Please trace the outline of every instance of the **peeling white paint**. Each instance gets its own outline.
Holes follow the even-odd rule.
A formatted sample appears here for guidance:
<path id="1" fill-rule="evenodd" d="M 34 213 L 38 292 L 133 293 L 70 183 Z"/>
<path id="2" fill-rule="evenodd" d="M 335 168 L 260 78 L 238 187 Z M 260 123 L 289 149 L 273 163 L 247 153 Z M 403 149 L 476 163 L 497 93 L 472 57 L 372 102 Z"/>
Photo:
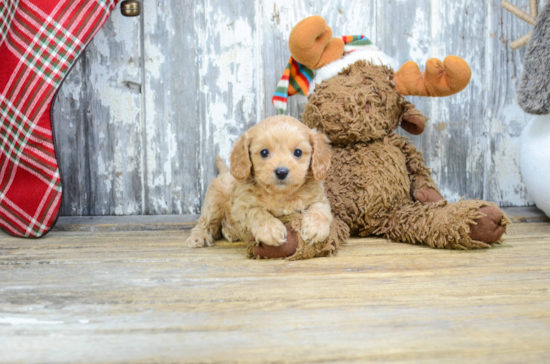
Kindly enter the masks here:
<path id="1" fill-rule="evenodd" d="M 146 68 L 146 72 L 147 76 L 160 81 L 163 76 L 161 69 L 161 67 L 166 61 L 165 55 L 166 49 L 160 49 L 158 44 L 152 43 L 150 38 L 145 38 L 145 46 L 147 50 Z"/>
<path id="2" fill-rule="evenodd" d="M 172 161 L 175 157 L 177 153 L 177 143 L 175 135 L 176 135 L 170 128 L 167 133 L 167 138 L 165 146 L 167 150 L 166 156 L 167 160 L 164 164 L 165 180 L 164 185 L 168 185 L 172 184 Z"/>
<path id="3" fill-rule="evenodd" d="M 209 101 L 206 107 L 206 123 L 213 126 L 214 134 L 214 143 L 223 159 L 227 159 L 230 153 L 233 141 L 244 131 L 245 126 L 238 123 L 240 118 L 248 119 L 255 114 L 257 97 L 256 84 L 256 43 L 254 39 L 254 33 L 247 19 L 229 17 L 219 8 L 206 3 L 205 16 L 210 21 L 209 28 L 199 30 L 199 46 L 203 51 L 203 57 L 200 64 L 201 91 Z M 206 128 L 208 134 L 211 128 Z M 205 138 L 208 140 L 209 134 Z"/>
<path id="4" fill-rule="evenodd" d="M 427 60 L 432 56 L 427 54 L 428 49 L 425 43 L 424 35 L 427 34 L 429 24 L 425 13 L 423 9 L 419 7 L 416 10 L 414 24 L 413 28 L 410 34 L 405 35 L 407 39 L 410 49 L 409 53 L 410 55 L 410 59 L 418 63 L 421 67 L 426 64 Z"/>
<path id="5" fill-rule="evenodd" d="M 172 183 L 172 159 L 176 154 L 174 143 L 175 136 L 170 124 L 166 122 L 166 112 L 172 116 L 171 110 L 158 111 L 158 101 L 157 84 L 161 84 L 164 76 L 163 69 L 166 63 L 166 50 L 150 36 L 144 38 L 145 56 L 145 126 L 146 130 L 144 142 L 146 146 L 146 157 L 147 173 L 145 181 L 149 189 L 157 187 L 164 188 Z M 150 8 L 150 13 L 144 17 L 144 32 L 152 35 L 156 34 L 158 24 L 164 24 L 167 28 L 170 23 L 163 11 L 163 7 L 155 2 L 149 2 Z M 167 210 L 167 203 L 164 198 L 151 196 L 150 204 L 163 210 Z M 156 161 L 160 159 L 165 161 L 160 165 Z M 168 127 L 164 130 L 159 129 L 160 125 Z M 159 130 L 164 137 L 158 138 Z M 166 147 L 170 148 L 167 154 Z"/>
<path id="6" fill-rule="evenodd" d="M 228 160 L 233 144 L 237 137 L 233 135 L 228 134 L 227 131 L 230 127 L 235 127 L 237 126 L 235 122 L 227 117 L 228 108 L 226 104 L 222 102 L 213 102 L 209 107 L 209 112 L 208 114 L 212 119 L 215 128 L 214 135 L 214 139 L 218 146 L 220 156 L 226 161 Z"/>
<path id="7" fill-rule="evenodd" d="M 440 0 L 431 0 L 430 4 L 431 4 L 430 8 L 431 12 L 430 19 L 431 39 L 435 40 L 431 42 L 430 57 L 434 57 L 440 59 L 441 57 L 446 55 L 441 54 L 441 49 L 444 44 L 435 41 L 436 40 L 441 38 L 441 33 L 445 31 L 441 19 L 443 18 L 447 20 L 446 14 L 441 14 L 441 7 Z"/>

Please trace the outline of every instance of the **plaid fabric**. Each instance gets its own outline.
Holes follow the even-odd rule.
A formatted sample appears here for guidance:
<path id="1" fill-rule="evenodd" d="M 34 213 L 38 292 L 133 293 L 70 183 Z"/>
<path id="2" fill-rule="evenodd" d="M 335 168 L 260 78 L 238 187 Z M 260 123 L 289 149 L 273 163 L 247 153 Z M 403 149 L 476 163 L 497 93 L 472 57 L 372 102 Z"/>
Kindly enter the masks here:
<path id="1" fill-rule="evenodd" d="M 295 61 L 291 55 L 288 63 L 278 84 L 273 97 L 272 98 L 272 102 L 281 114 L 286 114 L 287 109 L 288 97 L 298 94 L 307 95 L 309 91 L 309 86 L 311 81 L 315 76 L 315 70 L 309 68 Z M 358 47 L 374 47 L 374 44 L 367 38 L 363 35 L 352 35 L 348 36 L 342 36 L 343 41 L 346 46 L 354 47 L 354 49 L 346 52 L 344 54 L 352 52 Z"/>
<path id="2" fill-rule="evenodd" d="M 104 23 L 119 0 L 0 0 L 0 58 L 2 65 L 0 69 L 0 228 L 13 235 L 23 237 L 39 237 L 48 232 L 56 221 L 61 201 L 62 187 L 54 147 L 50 116 L 50 111 L 54 95 L 68 71 L 88 43 Z"/>

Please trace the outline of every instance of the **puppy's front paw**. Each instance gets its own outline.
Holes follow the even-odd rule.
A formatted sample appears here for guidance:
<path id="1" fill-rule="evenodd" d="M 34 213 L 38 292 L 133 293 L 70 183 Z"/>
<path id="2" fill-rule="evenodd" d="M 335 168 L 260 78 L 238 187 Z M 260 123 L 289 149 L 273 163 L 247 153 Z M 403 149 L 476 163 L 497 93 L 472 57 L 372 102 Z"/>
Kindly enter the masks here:
<path id="1" fill-rule="evenodd" d="M 311 245 L 315 243 L 323 242 L 328 238 L 330 231 L 330 222 L 325 219 L 320 217 L 317 215 L 310 215 L 306 214 L 302 220 L 302 224 L 301 235 L 303 240 L 307 242 Z"/>
<path id="2" fill-rule="evenodd" d="M 213 237 L 205 232 L 201 231 L 193 231 L 190 237 L 186 240 L 185 245 L 186 247 L 191 248 L 195 248 L 210 247 L 214 246 L 214 241 Z"/>
<path id="3" fill-rule="evenodd" d="M 286 228 L 282 222 L 277 220 L 272 221 L 265 223 L 258 227 L 252 232 L 257 242 L 260 242 L 267 245 L 276 246 L 280 246 L 286 242 L 287 232 Z"/>

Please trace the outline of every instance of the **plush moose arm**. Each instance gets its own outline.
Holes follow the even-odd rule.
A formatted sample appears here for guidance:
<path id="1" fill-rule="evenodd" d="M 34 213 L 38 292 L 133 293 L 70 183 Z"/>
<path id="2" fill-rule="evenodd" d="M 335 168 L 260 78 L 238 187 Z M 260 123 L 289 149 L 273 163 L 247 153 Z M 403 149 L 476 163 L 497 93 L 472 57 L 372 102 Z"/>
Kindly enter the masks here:
<path id="1" fill-rule="evenodd" d="M 434 203 L 444 199 L 441 195 L 436 185 L 431 176 L 431 172 L 429 168 L 425 166 L 421 151 L 420 153 L 412 143 L 407 142 L 404 151 L 408 156 L 409 161 L 407 167 L 409 171 L 411 182 L 411 196 L 413 200 L 423 203 Z"/>
<path id="2" fill-rule="evenodd" d="M 431 177 L 431 173 L 429 168 L 425 166 L 424 159 L 421 152 L 416 149 L 416 147 L 406 138 L 395 134 L 390 137 L 390 143 L 399 148 L 403 153 L 407 161 L 407 168 L 411 182 L 411 188 L 410 193 L 411 197 L 414 201 L 418 201 L 422 203 L 432 203 L 437 202 L 443 199 L 435 183 Z"/>

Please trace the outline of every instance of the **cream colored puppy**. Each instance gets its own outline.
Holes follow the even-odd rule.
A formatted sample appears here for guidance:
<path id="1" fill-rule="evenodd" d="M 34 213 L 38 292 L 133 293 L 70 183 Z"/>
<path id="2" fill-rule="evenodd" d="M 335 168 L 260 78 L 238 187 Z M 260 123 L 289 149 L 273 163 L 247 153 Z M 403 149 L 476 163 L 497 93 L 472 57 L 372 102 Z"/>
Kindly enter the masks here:
<path id="1" fill-rule="evenodd" d="M 215 239 L 219 239 L 222 235 L 229 241 L 254 239 L 267 245 L 278 246 L 285 243 L 287 230 L 278 217 L 298 212 L 303 214 L 301 237 L 311 244 L 324 241 L 328 236 L 332 217 L 329 203 L 325 195 L 322 182 L 325 178 L 330 166 L 330 152 L 326 137 L 309 128 L 294 118 L 286 116 L 276 116 L 267 118 L 248 130 L 235 144 L 231 156 L 231 170 L 218 158 L 216 162 L 219 172 L 218 178 L 213 179 L 207 192 L 199 221 L 185 245 L 191 247 L 213 246 Z"/>

